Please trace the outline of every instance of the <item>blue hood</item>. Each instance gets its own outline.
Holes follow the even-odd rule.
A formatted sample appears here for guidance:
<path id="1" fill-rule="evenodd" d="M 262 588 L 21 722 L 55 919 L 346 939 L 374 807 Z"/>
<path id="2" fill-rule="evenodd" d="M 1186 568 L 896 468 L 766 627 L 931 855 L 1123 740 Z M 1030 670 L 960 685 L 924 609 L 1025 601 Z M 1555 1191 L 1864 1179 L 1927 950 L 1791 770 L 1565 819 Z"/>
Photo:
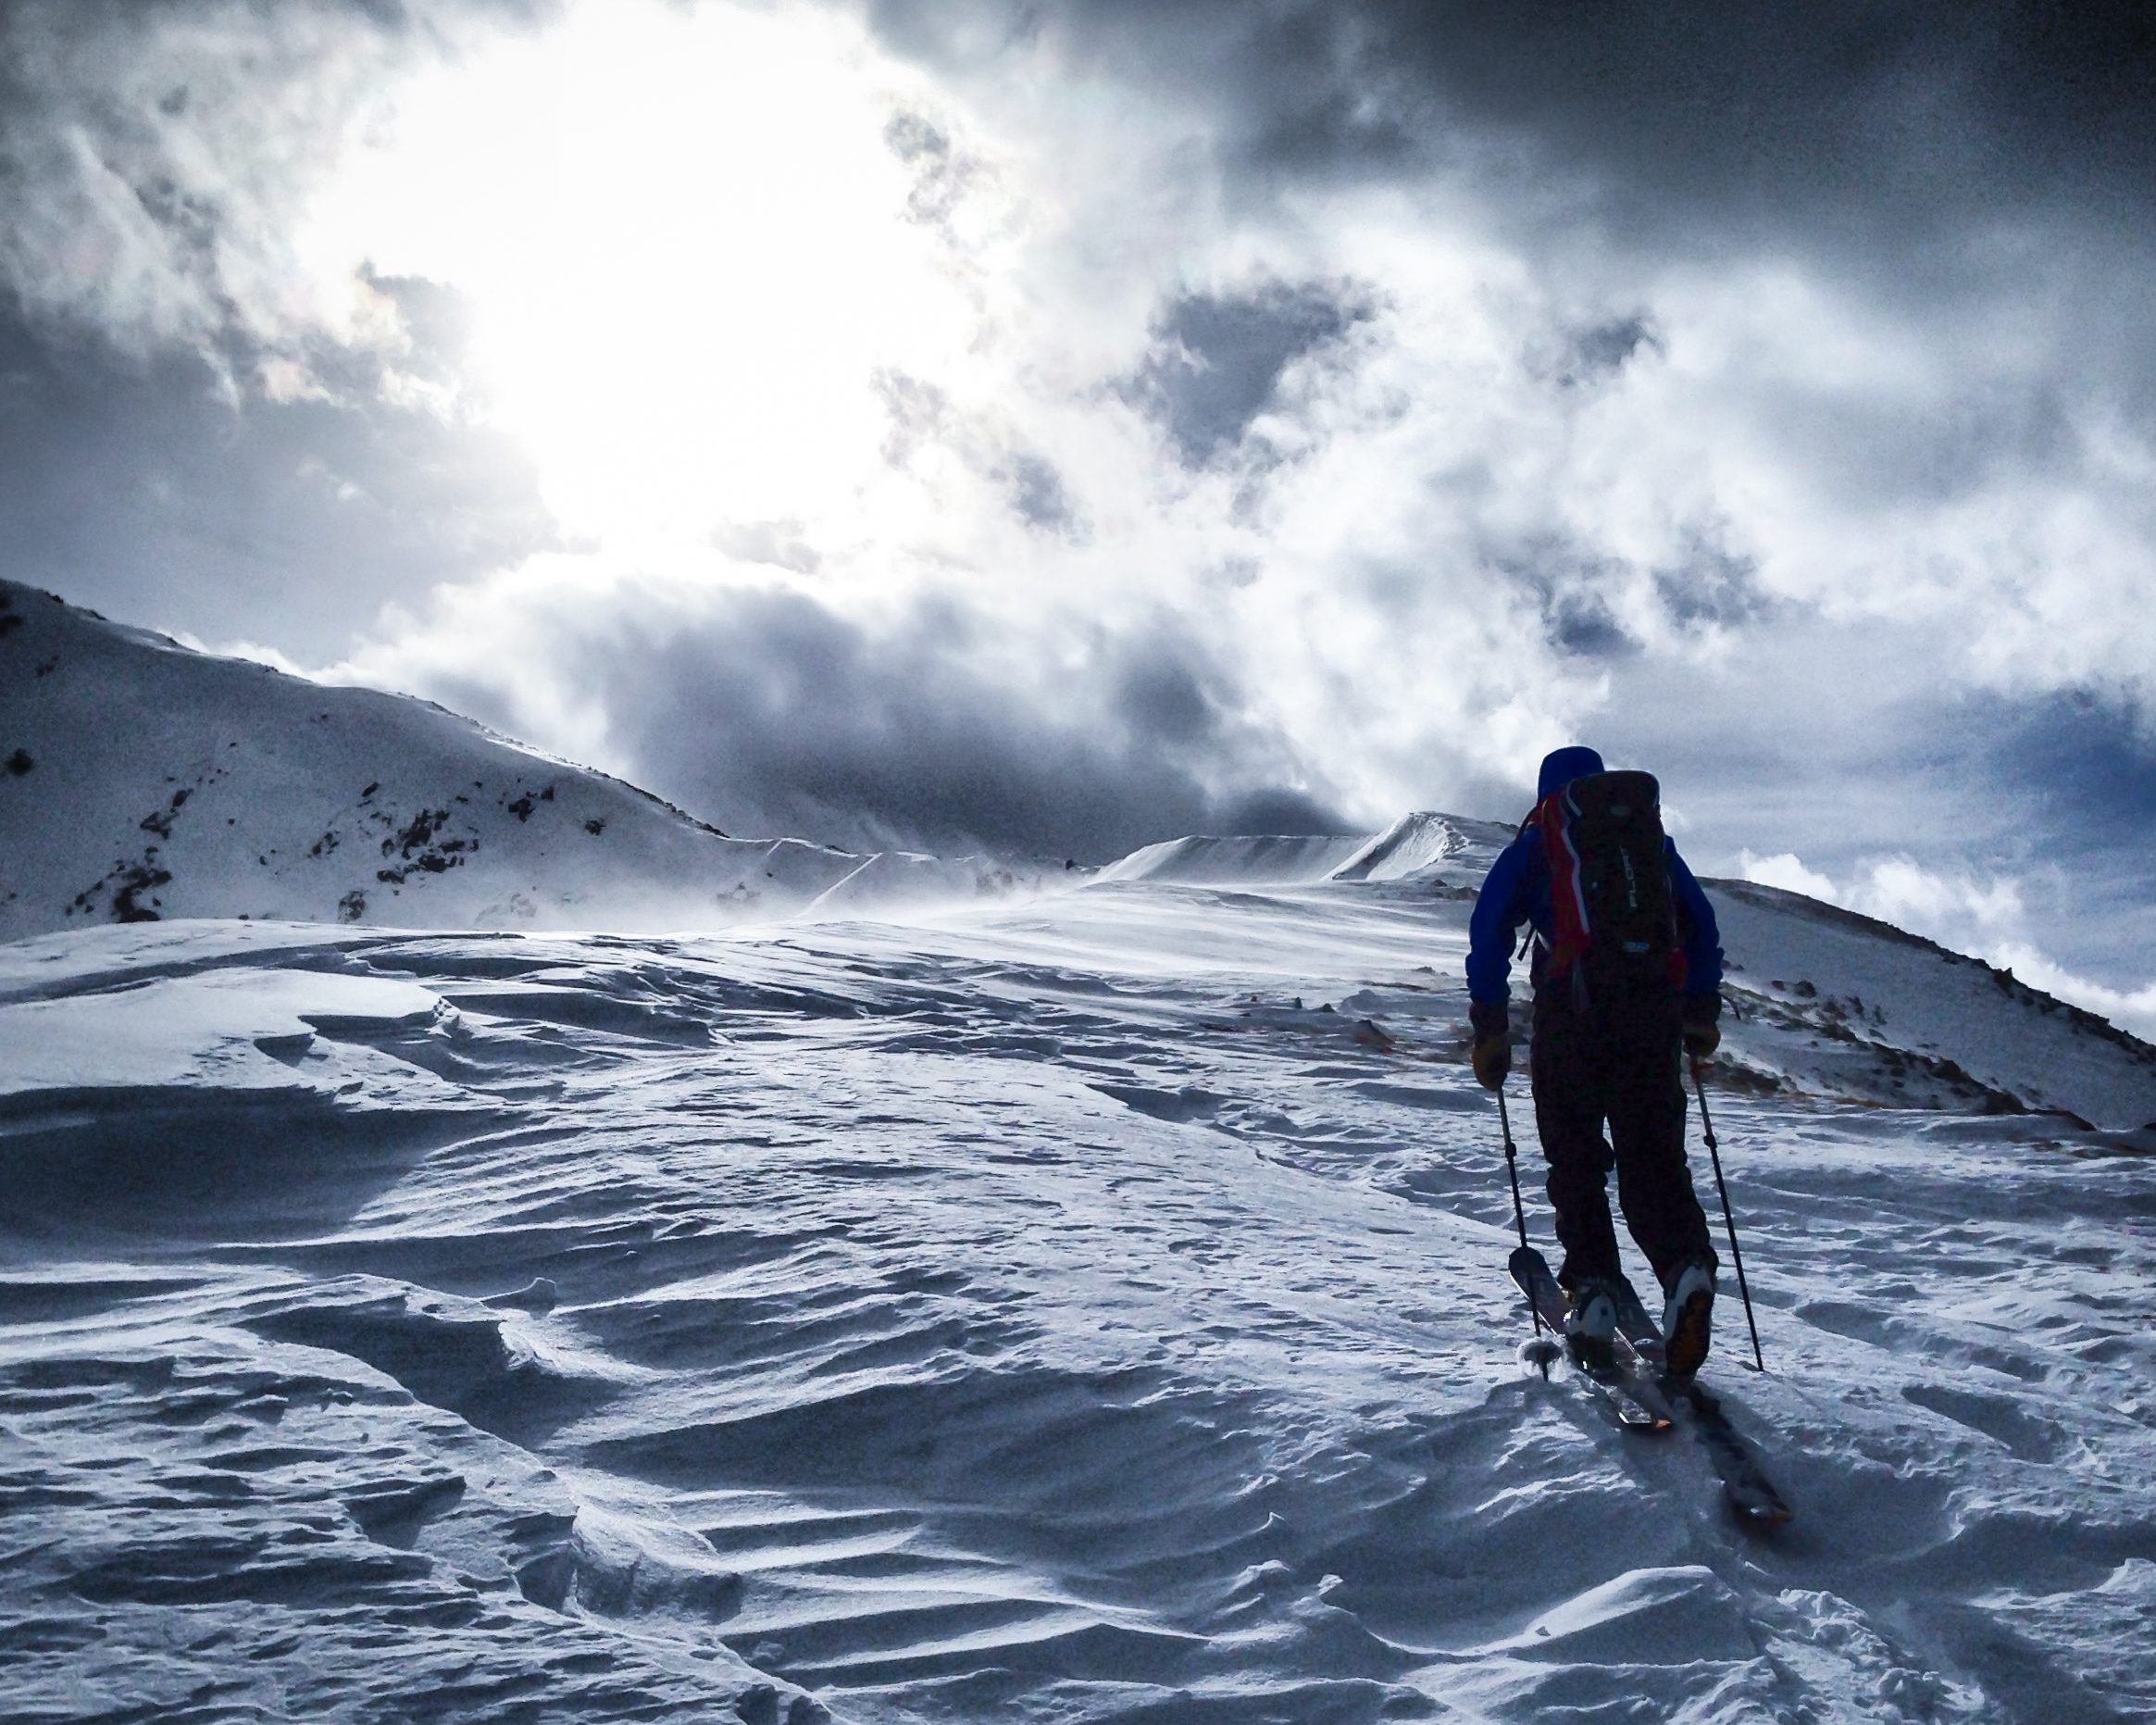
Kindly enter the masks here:
<path id="1" fill-rule="evenodd" d="M 1554 750 L 1544 757 L 1539 769 L 1538 801 L 1575 779 L 1605 771 L 1604 762 L 1599 753 L 1589 747 L 1575 745 Z"/>

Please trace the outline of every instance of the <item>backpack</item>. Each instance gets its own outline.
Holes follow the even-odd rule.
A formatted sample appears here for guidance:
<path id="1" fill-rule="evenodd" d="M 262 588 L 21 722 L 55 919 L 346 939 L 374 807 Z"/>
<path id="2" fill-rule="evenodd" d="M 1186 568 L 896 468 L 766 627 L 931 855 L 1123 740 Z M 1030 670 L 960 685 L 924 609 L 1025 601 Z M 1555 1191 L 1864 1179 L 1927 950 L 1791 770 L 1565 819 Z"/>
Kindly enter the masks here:
<path id="1" fill-rule="evenodd" d="M 1544 797 L 1529 819 L 1538 826 L 1549 871 L 1555 922 L 1544 975 L 1553 981 L 1570 975 L 1575 1002 L 1583 1005 L 1590 979 L 1597 992 L 1628 993 L 1651 988 L 1682 988 L 1686 968 L 1676 902 L 1669 876 L 1656 779 L 1644 771 L 1601 772 L 1573 780 Z"/>

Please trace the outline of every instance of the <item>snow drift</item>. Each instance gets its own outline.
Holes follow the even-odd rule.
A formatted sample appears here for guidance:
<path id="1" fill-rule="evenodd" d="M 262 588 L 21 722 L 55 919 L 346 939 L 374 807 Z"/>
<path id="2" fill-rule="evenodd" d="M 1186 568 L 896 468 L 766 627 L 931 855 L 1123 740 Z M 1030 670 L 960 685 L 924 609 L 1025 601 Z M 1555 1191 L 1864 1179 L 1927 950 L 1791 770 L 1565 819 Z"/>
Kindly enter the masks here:
<path id="1" fill-rule="evenodd" d="M 1186 837 L 1144 847 L 1102 870 L 1102 879 L 1222 885 L 1284 885 L 1439 878 L 1444 871 L 1478 878 L 1513 834 L 1509 827 L 1431 812 L 1404 815 L 1384 832 L 1364 836 L 1294 835 Z"/>
<path id="2" fill-rule="evenodd" d="M 905 928 L 860 920 L 693 940 L 190 922 L 97 926 L 0 946 L 0 1412 L 9 1561 L 0 1570 L 0 1710 L 12 1717 L 848 1721 L 1382 1720 L 1617 1715 L 1696 1719 L 2102 1720 L 2156 1708 L 2156 1540 L 2150 1281 L 2156 1135 L 2081 1128 L 2063 1117 L 1851 1106 L 1720 1083 L 1716 1110 L 1770 1372 L 1738 1372 L 1734 1299 L 1710 1373 L 1798 1511 L 1771 1540 L 1741 1534 L 1685 1439 L 1624 1434 L 1571 1386 L 1522 1374 L 1513 1352 L 1527 1327 L 1502 1269 L 1514 1230 L 1491 1106 L 1463 1065 L 1462 905 L 1398 881 L 1260 890 L 1127 881 Z M 1842 1056 L 1801 1015 L 1901 1002 L 1897 943 L 1764 903 L 1792 944 L 1748 981 L 1791 1016 L 1735 1025 L 1748 1062 Z M 2007 1045 L 2025 1006 L 1967 966 L 1959 1027 Z"/>

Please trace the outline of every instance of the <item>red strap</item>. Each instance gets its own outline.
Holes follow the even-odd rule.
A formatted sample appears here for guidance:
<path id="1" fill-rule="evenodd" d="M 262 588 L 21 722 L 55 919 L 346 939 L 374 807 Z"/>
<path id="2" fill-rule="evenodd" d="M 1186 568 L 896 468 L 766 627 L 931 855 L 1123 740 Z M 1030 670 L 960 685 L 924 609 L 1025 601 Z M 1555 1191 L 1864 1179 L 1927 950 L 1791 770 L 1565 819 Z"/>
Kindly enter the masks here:
<path id="1" fill-rule="evenodd" d="M 1564 975 L 1590 944 L 1591 936 L 1580 875 L 1579 859 L 1572 838 L 1563 786 L 1539 803 L 1534 819 L 1539 822 L 1550 874 L 1553 923 L 1553 939 L 1546 973 L 1552 976 Z"/>

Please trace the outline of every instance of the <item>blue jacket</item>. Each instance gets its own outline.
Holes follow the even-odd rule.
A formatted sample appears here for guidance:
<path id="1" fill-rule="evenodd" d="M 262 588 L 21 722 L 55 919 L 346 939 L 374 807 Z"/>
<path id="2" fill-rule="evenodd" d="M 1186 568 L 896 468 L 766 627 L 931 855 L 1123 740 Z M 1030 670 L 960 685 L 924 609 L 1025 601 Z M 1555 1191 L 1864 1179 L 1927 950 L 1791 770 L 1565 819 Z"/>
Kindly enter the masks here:
<path id="1" fill-rule="evenodd" d="M 1471 915 L 1466 974 L 1472 1001 L 1500 1005 L 1509 998 L 1508 980 L 1514 942 L 1521 922 L 1529 920 L 1546 943 L 1552 937 L 1554 922 L 1549 868 L 1539 826 L 1531 821 L 1493 863 Z M 1671 882 L 1688 934 L 1686 994 L 1711 995 L 1720 991 L 1723 956 L 1713 906 L 1671 840 L 1664 841 Z"/>

